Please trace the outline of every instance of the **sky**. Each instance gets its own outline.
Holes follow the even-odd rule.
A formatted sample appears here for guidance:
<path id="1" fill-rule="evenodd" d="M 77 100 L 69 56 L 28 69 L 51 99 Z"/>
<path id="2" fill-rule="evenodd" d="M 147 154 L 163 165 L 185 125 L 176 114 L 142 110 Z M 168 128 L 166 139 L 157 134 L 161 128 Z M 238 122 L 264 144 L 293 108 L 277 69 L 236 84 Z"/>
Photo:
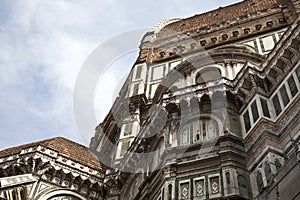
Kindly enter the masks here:
<path id="1" fill-rule="evenodd" d="M 84 140 L 77 130 L 77 126 L 74 119 L 73 98 L 74 86 L 79 72 L 89 55 L 100 45 L 106 41 L 124 32 L 142 28 L 150 28 L 162 21 L 167 19 L 188 17 L 234 3 L 240 0 L 171 0 L 151 1 L 131 0 L 127 1 L 115 0 L 92 0 L 88 1 L 74 0 L 54 0 L 48 1 L 36 0 L 32 1 L 14 0 L 1 0 L 0 5 L 0 118 L 0 150 L 7 148 L 54 137 L 61 136 L 88 146 L 88 141 Z M 95 113 L 99 124 L 108 112 L 126 76 L 129 72 L 137 56 L 138 46 L 136 50 L 120 57 L 112 62 L 109 68 L 99 81 L 95 93 Z M 87 133 L 86 138 L 91 137 L 95 132 Z M 98 66 L 103 69 L 108 66 Z"/>

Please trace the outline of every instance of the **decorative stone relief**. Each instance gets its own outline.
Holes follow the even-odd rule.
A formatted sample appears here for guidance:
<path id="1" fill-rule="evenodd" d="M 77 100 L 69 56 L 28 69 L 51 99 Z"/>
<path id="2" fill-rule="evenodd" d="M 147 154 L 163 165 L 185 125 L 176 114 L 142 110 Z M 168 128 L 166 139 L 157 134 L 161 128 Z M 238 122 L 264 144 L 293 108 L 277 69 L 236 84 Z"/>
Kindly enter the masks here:
<path id="1" fill-rule="evenodd" d="M 185 184 L 181 184 L 181 199 L 189 199 L 189 184 L 187 183 L 183 183 Z"/>
<path id="2" fill-rule="evenodd" d="M 204 196 L 204 181 L 202 180 L 198 181 L 195 182 L 196 196 L 199 197 Z"/>
<path id="3" fill-rule="evenodd" d="M 216 194 L 219 193 L 219 178 L 217 177 L 213 177 L 215 178 L 211 178 L 211 188 L 212 194 Z"/>

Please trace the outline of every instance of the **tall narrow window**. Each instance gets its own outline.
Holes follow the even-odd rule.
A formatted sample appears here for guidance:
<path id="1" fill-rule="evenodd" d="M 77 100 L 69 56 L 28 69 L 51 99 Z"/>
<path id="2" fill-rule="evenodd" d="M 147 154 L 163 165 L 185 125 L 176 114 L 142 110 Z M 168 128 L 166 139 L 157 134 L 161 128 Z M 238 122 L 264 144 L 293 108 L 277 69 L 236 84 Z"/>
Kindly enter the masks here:
<path id="1" fill-rule="evenodd" d="M 256 101 L 254 101 L 251 106 L 252 115 L 253 117 L 253 121 L 254 123 L 258 120 L 259 116 L 257 105 Z"/>
<path id="2" fill-rule="evenodd" d="M 263 114 L 264 116 L 270 118 L 270 114 L 267 101 L 264 99 L 260 98 L 262 108 Z"/>
<path id="3" fill-rule="evenodd" d="M 201 129 L 200 125 L 199 120 L 194 121 L 191 125 L 192 125 L 192 130 L 193 130 L 192 132 L 194 136 L 192 137 L 194 137 L 194 141 L 200 141 L 202 140 L 201 135 Z"/>
<path id="4" fill-rule="evenodd" d="M 273 98 L 272 100 L 274 107 L 276 115 L 278 116 L 281 112 L 282 111 L 279 100 L 277 93 Z"/>
<path id="5" fill-rule="evenodd" d="M 136 83 L 135 85 L 134 83 L 133 90 L 132 96 L 138 95 L 139 89 L 139 83 Z"/>
<path id="6" fill-rule="evenodd" d="M 288 82 L 289 88 L 293 97 L 297 94 L 298 90 L 293 76 L 290 76 L 288 80 Z"/>
<path id="7" fill-rule="evenodd" d="M 164 193 L 165 193 L 163 188 L 162 191 L 162 200 L 164 200 Z"/>
<path id="8" fill-rule="evenodd" d="M 123 125 L 125 126 L 124 129 L 124 136 L 127 136 L 132 134 L 133 124 L 134 123 L 128 123 Z"/>
<path id="9" fill-rule="evenodd" d="M 168 186 L 168 200 L 172 200 L 172 191 L 173 193 L 172 189 L 172 185 L 170 183 Z"/>
<path id="10" fill-rule="evenodd" d="M 249 113 L 247 110 L 243 116 L 244 120 L 244 121 L 246 132 L 248 132 L 250 130 L 251 126 L 250 120 Z"/>
<path id="11" fill-rule="evenodd" d="M 247 185 L 246 179 L 242 176 L 240 175 L 239 174 L 238 179 L 239 193 L 243 196 L 248 196 Z"/>
<path id="12" fill-rule="evenodd" d="M 141 78 L 142 66 L 138 66 L 136 70 L 136 74 L 135 79 L 140 79 Z"/>
<path id="13" fill-rule="evenodd" d="M 8 194 L 7 196 L 8 191 L 3 191 L 4 195 L 4 199 L 8 199 L 8 196 L 7 198 Z"/>
<path id="14" fill-rule="evenodd" d="M 18 200 L 17 190 L 15 188 L 12 192 L 12 194 L 13 200 Z"/>
<path id="15" fill-rule="evenodd" d="M 227 189 L 228 194 L 232 193 L 231 192 L 231 186 L 230 173 L 228 172 L 226 172 L 225 177 L 226 177 Z"/>
<path id="16" fill-rule="evenodd" d="M 21 200 L 26 200 L 26 187 L 22 187 L 21 189 L 20 187 L 20 196 Z"/>
<path id="17" fill-rule="evenodd" d="M 264 169 L 266 177 L 267 183 L 271 183 L 269 182 L 271 181 L 273 176 L 270 165 L 269 163 L 266 163 Z"/>
<path id="18" fill-rule="evenodd" d="M 204 120 L 203 120 L 201 124 L 201 128 L 203 137 L 203 139 L 206 139 L 207 135 L 206 128 L 206 124 Z"/>
<path id="19" fill-rule="evenodd" d="M 296 74 L 298 78 L 298 79 L 300 83 L 300 65 L 296 70 Z"/>
<path id="20" fill-rule="evenodd" d="M 257 171 L 256 180 L 257 185 L 259 193 L 261 190 L 262 192 L 263 186 L 264 188 L 263 181 L 262 175 L 260 171 Z"/>
<path id="21" fill-rule="evenodd" d="M 284 85 L 280 88 L 280 92 L 283 102 L 284 106 L 285 106 L 290 102 L 286 89 L 285 85 Z"/>
<path id="22" fill-rule="evenodd" d="M 124 155 L 127 151 L 129 147 L 130 143 L 130 141 L 126 141 L 122 142 L 121 148 L 120 157 L 124 156 Z"/>

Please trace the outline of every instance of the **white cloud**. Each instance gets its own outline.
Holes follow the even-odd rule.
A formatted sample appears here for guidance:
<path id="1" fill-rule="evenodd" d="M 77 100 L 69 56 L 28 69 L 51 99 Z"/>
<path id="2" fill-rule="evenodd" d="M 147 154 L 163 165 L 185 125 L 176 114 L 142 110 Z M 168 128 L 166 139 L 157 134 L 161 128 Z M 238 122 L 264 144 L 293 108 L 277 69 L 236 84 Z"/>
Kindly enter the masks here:
<path id="1" fill-rule="evenodd" d="M 3 1 L 0 10 L 0 39 L 1 43 L 0 54 L 0 89 L 1 93 L 0 106 L 0 149 L 11 146 L 51 137 L 61 135 L 80 142 L 75 129 L 72 106 L 74 84 L 81 66 L 90 53 L 100 44 L 106 40 L 122 32 L 143 27 L 151 27 L 160 21 L 170 18 L 188 16 L 201 12 L 205 9 L 216 8 L 220 2 L 215 0 L 208 5 L 203 5 L 203 1 L 196 1 L 192 0 L 182 1 L 163 0 L 159 2 L 134 0 L 129 2 L 117 0 L 85 1 L 64 1 L 60 0 L 46 1 L 11 1 Z M 121 77 L 129 71 L 133 60 L 129 60 L 123 64 L 118 63 L 114 69 L 116 73 L 109 71 L 100 83 L 101 93 L 108 97 L 95 106 L 98 119 L 104 116 L 112 102 L 115 85 L 112 83 L 119 83 Z M 222 1 L 224 5 L 229 4 L 232 0 Z M 98 94 L 95 101 L 100 99 Z M 116 70 L 120 67 L 120 71 Z"/>

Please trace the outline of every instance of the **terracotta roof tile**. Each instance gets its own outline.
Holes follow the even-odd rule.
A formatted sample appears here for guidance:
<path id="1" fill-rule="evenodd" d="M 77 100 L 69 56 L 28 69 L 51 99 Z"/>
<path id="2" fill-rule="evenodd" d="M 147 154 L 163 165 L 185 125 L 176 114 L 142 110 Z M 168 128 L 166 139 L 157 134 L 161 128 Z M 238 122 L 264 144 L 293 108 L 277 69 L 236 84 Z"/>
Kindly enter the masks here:
<path id="1" fill-rule="evenodd" d="M 10 148 L 0 151 L 0 158 L 5 157 L 11 155 L 20 153 L 22 149 L 24 149 L 32 147 L 36 147 L 40 145 L 51 149 L 58 152 L 60 156 L 61 155 L 67 157 L 77 162 L 95 169 L 100 170 L 102 168 L 96 156 L 91 153 L 88 148 L 84 146 L 69 140 L 62 137 L 57 137 L 55 138 L 49 139 L 41 141 L 23 145 L 15 147 Z"/>
<path id="2" fill-rule="evenodd" d="M 167 25 L 158 32 L 157 38 L 161 38 L 169 36 L 177 33 L 184 32 L 204 28 L 204 27 L 220 23 L 224 21 L 232 20 L 245 15 L 261 11 L 266 10 L 275 6 L 281 5 L 286 3 L 286 0 L 245 0 L 242 2 L 238 3 L 228 6 L 224 7 L 205 13 L 188 18 L 177 21 L 173 23 Z"/>

